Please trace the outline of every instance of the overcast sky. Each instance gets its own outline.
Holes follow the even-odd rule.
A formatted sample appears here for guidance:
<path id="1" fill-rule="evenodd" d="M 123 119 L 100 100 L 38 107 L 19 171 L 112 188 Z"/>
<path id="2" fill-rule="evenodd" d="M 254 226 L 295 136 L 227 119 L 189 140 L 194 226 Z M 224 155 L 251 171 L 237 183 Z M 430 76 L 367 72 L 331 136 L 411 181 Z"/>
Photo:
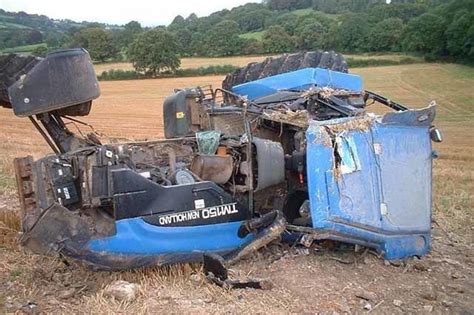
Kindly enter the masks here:
<path id="1" fill-rule="evenodd" d="M 170 23 L 175 16 L 179 14 L 185 17 L 194 12 L 199 16 L 205 16 L 213 12 L 226 8 L 231 8 L 249 2 L 260 2 L 260 0 L 207 0 L 203 1 L 181 0 L 61 0 L 0 0 L 0 8 L 9 11 L 24 11 L 31 14 L 44 14 L 51 18 L 59 19 L 63 19 L 67 18 L 78 22 L 83 21 L 105 22 L 111 24 L 124 24 L 132 20 L 139 21 L 142 25 L 147 26 L 166 25 Z"/>

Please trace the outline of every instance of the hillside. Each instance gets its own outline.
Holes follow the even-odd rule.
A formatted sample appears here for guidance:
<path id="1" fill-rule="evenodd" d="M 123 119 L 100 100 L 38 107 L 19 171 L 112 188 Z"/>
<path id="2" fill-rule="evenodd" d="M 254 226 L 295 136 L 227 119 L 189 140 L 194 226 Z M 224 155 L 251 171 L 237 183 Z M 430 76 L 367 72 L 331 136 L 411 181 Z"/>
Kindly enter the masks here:
<path id="1" fill-rule="evenodd" d="M 469 0 L 392 0 L 390 4 L 383 0 L 266 0 L 259 3 L 249 3 L 239 6 L 214 12 L 207 16 L 199 17 L 193 13 L 186 17 L 177 15 L 169 25 L 152 28 L 142 27 L 139 22 L 132 21 L 124 25 L 109 25 L 93 22 L 76 22 L 68 20 L 54 20 L 42 15 L 0 11 L 0 52 L 30 52 L 36 55 L 42 55 L 53 49 L 68 47 L 85 47 L 95 62 L 133 60 L 130 46 L 146 33 L 163 32 L 168 41 L 158 43 L 144 39 L 137 45 L 143 48 L 145 43 L 151 51 L 163 50 L 159 47 L 172 47 L 172 53 L 181 57 L 217 57 L 251 55 L 276 54 L 299 51 L 321 50 L 333 50 L 346 53 L 396 53 L 415 54 L 431 60 L 443 60 L 474 63 L 474 43 L 473 38 L 474 2 Z M 23 46 L 46 44 L 30 51 Z M 138 71 L 147 72 L 147 67 Z"/>
<path id="2" fill-rule="evenodd" d="M 0 51 L 5 53 L 14 52 L 30 52 L 38 46 L 31 47 L 31 45 L 36 45 L 40 44 L 52 47 L 59 46 L 61 39 L 67 36 L 67 33 L 75 29 L 84 27 L 97 26 L 108 29 L 119 28 L 119 26 L 109 25 L 103 23 L 91 22 L 76 22 L 71 20 L 65 19 L 58 20 L 50 18 L 44 15 L 33 14 L 29 14 L 25 12 L 8 12 L 0 8 Z"/>

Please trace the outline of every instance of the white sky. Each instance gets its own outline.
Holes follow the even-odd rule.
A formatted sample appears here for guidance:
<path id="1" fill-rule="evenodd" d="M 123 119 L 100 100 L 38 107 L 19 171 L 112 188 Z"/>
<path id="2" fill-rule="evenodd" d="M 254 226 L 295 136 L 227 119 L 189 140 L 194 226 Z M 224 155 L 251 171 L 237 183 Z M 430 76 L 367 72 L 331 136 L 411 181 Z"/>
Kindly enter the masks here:
<path id="1" fill-rule="evenodd" d="M 185 17 L 194 12 L 199 16 L 205 16 L 215 11 L 227 8 L 227 9 L 250 2 L 260 2 L 260 0 L 207 0 L 203 1 L 181 0 L 80 0 L 0 0 L 0 8 L 9 11 L 24 11 L 30 14 L 44 14 L 51 18 L 60 19 L 69 19 L 80 22 L 82 21 L 101 22 L 112 24 L 124 24 L 132 20 L 138 21 L 144 26 L 168 25 L 175 16 L 179 14 Z"/>

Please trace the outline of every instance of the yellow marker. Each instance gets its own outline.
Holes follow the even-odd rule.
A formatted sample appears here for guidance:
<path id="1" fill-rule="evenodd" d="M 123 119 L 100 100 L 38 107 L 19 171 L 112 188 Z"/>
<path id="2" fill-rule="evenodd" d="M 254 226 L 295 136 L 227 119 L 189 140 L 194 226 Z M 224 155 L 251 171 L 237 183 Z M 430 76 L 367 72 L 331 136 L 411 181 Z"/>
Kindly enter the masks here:
<path id="1" fill-rule="evenodd" d="M 176 117 L 177 119 L 181 119 L 184 118 L 185 114 L 184 116 L 184 112 L 176 112 Z"/>

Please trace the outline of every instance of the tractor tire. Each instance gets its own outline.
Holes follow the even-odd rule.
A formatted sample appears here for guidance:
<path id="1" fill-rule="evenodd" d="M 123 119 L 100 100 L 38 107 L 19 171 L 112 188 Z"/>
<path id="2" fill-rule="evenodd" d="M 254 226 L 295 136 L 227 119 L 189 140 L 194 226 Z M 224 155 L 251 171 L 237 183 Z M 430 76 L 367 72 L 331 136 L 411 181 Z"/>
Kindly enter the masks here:
<path id="1" fill-rule="evenodd" d="M 348 73 L 348 68 L 347 63 L 342 55 L 332 51 L 328 52 L 316 51 L 311 52 L 305 52 L 293 54 L 287 54 L 277 57 L 267 57 L 264 61 L 251 63 L 246 66 L 236 70 L 232 73 L 226 76 L 222 84 L 222 88 L 225 90 L 231 90 L 232 87 L 240 84 L 275 75 L 310 67 L 314 68 L 316 67 L 328 69 L 335 71 Z"/>
<path id="2" fill-rule="evenodd" d="M 30 71 L 41 59 L 36 57 L 13 54 L 9 54 L 7 55 L 0 55 L 0 106 L 11 107 L 10 101 L 8 93 L 8 88 L 20 78 L 24 74 Z"/>

